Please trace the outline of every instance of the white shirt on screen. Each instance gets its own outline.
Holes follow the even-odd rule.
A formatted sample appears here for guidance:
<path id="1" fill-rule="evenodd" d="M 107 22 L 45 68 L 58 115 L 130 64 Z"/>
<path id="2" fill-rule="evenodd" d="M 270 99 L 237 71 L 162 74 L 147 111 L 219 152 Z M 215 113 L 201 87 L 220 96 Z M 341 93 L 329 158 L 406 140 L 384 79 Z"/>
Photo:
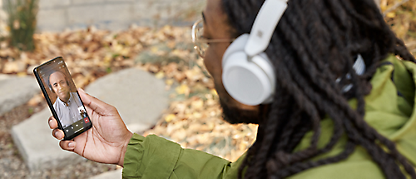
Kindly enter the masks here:
<path id="1" fill-rule="evenodd" d="M 78 108 L 83 105 L 82 104 L 80 100 L 77 96 L 77 92 L 70 92 L 70 97 L 67 103 L 66 104 L 58 97 L 53 106 L 63 127 L 64 128 L 70 125 L 79 120 L 83 119 Z"/>

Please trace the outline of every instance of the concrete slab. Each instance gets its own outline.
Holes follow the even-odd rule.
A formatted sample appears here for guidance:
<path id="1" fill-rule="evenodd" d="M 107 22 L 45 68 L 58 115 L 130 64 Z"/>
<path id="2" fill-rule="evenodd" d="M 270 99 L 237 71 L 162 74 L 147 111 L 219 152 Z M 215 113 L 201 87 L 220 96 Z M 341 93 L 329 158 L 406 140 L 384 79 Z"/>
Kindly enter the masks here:
<path id="1" fill-rule="evenodd" d="M 101 174 L 90 178 L 91 179 L 121 179 L 122 177 L 122 169 L 118 169 L 118 170 L 107 172 Z"/>
<path id="2" fill-rule="evenodd" d="M 155 124 L 159 118 L 163 110 L 168 108 L 169 102 L 169 92 L 165 90 L 165 84 L 163 80 L 155 78 L 152 74 L 138 69 L 132 68 L 117 73 L 111 74 L 97 80 L 86 88 L 86 91 L 90 94 L 105 102 L 114 106 L 118 109 L 119 113 L 130 130 L 139 133 Z"/>
<path id="3" fill-rule="evenodd" d="M 11 75 L 1 74 L 0 75 L 0 80 L 3 80 L 11 77 Z"/>
<path id="4" fill-rule="evenodd" d="M 118 109 L 120 114 L 130 130 L 138 133 L 154 125 L 160 116 L 163 110 L 167 108 L 169 103 L 168 95 L 168 91 L 165 91 L 165 85 L 163 80 L 157 79 L 152 75 L 144 71 L 137 69 L 129 69 L 108 75 L 97 80 L 85 89 L 88 93 L 114 106 Z M 61 150 L 56 139 L 51 136 L 51 131 L 47 125 L 47 119 L 51 114 L 49 109 L 45 109 L 39 113 L 34 115 L 25 121 L 13 127 L 11 131 L 14 142 L 30 170 L 34 170 L 50 168 L 60 167 L 77 162 L 81 159 L 78 155 Z"/>
<path id="5" fill-rule="evenodd" d="M 61 8 L 51 9 L 53 8 L 49 9 L 46 9 L 38 12 L 37 17 L 39 20 L 37 23 L 37 30 L 42 32 L 47 31 L 61 31 L 64 29 L 67 24 L 67 20 L 66 15 L 67 17 L 66 11 Z"/>
<path id="6" fill-rule="evenodd" d="M 177 25 L 191 24 L 198 18 L 203 6 L 203 1 L 187 0 L 176 1 L 158 0 L 154 0 L 152 1 L 135 1 L 133 5 L 133 12 L 132 19 L 134 23 L 140 26 L 158 26 L 166 24 Z M 190 18 L 191 13 L 198 14 L 196 17 Z M 195 20 L 189 20 L 193 18 Z"/>
<path id="7" fill-rule="evenodd" d="M 71 3 L 74 5 L 78 5 L 93 4 L 103 3 L 107 0 L 87 0 L 89 1 L 81 0 L 71 0 Z"/>
<path id="8" fill-rule="evenodd" d="M 93 25 L 97 23 L 104 22 L 110 22 L 114 21 L 123 22 L 129 22 L 131 18 L 130 15 L 132 9 L 130 3 L 121 3 L 117 4 L 99 4 L 89 5 L 77 6 L 69 7 L 67 12 L 68 22 L 70 26 L 80 24 Z"/>
<path id="9" fill-rule="evenodd" d="M 40 93 L 40 89 L 37 83 L 35 78 L 30 76 L 23 77 L 19 77 L 10 75 L 1 75 L 0 78 L 0 115 L 12 109 L 25 103 L 31 99 L 34 95 Z"/>
<path id="10" fill-rule="evenodd" d="M 71 0 L 58 0 L 60 1 L 52 0 L 40 0 L 39 3 L 39 7 L 41 10 L 46 9 L 61 7 L 65 7 L 71 4 Z"/>
<path id="11" fill-rule="evenodd" d="M 64 151 L 59 147 L 59 141 L 53 138 L 50 133 L 52 133 L 47 124 L 47 119 L 52 115 L 48 108 L 32 116 L 28 119 L 22 122 L 15 126 L 13 126 L 11 132 L 14 142 L 18 149 L 20 154 L 31 171 L 34 171 L 40 169 L 48 169 L 58 167 L 62 167 L 77 162 L 79 162 L 83 159 L 75 153 Z"/>

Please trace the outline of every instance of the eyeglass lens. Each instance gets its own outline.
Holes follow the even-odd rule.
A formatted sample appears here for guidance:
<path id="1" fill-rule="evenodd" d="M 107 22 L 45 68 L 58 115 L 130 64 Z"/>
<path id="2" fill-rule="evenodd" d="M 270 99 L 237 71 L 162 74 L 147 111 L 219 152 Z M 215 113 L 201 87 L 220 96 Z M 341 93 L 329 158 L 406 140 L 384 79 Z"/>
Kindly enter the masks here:
<path id="1" fill-rule="evenodd" d="M 197 26 L 195 34 L 196 36 L 196 42 L 195 40 L 196 49 L 201 57 L 203 57 L 205 56 L 205 52 L 208 47 L 208 44 L 206 42 L 203 37 L 203 23 L 202 21 L 198 23 Z"/>

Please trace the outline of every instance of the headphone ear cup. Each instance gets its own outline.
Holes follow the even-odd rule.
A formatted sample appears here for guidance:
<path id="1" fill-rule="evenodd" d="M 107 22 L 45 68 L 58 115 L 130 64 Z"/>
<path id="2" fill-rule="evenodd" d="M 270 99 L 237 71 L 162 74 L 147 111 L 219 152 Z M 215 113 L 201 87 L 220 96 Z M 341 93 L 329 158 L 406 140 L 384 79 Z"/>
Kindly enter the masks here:
<path id="1" fill-rule="evenodd" d="M 243 34 L 241 35 L 233 41 L 230 45 L 226 50 L 223 56 L 222 65 L 224 66 L 225 62 L 226 63 L 229 56 L 234 53 L 237 52 L 241 51 L 244 52 L 244 49 L 246 44 L 249 39 L 249 34 Z"/>
<path id="2" fill-rule="evenodd" d="M 243 43 L 247 42 L 249 36 L 245 34 L 236 39 L 227 49 L 223 57 L 223 72 L 222 76 L 223 84 L 228 93 L 235 99 L 243 104 L 254 105 L 271 102 L 272 97 L 275 87 L 275 75 L 272 66 L 273 66 L 264 52 L 251 58 L 250 59 L 244 50 L 245 44 Z"/>

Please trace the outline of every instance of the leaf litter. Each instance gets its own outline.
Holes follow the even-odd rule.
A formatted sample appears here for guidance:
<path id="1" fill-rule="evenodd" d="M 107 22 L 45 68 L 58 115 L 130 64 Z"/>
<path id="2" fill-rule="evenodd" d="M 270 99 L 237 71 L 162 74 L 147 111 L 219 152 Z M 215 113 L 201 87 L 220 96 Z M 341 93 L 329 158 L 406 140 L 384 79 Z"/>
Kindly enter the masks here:
<path id="1" fill-rule="evenodd" d="M 222 120 L 222 110 L 218 102 L 218 97 L 212 79 L 204 67 L 203 62 L 193 50 L 193 46 L 190 40 L 190 27 L 179 27 L 165 26 L 160 29 L 154 29 L 143 27 L 133 27 L 123 32 L 114 32 L 97 29 L 93 27 L 84 30 L 66 31 L 59 33 L 41 33 L 34 36 L 36 48 L 33 52 L 23 52 L 9 46 L 6 41 L 0 41 L 0 72 L 4 74 L 12 74 L 20 76 L 32 75 L 32 69 L 39 64 L 58 56 L 62 56 L 66 62 L 77 86 L 83 88 L 103 76 L 127 68 L 139 68 L 154 74 L 156 78 L 164 79 L 167 90 L 173 89 L 169 108 L 164 111 L 160 119 L 154 127 L 144 132 L 143 135 L 155 134 L 179 143 L 182 147 L 196 149 L 220 156 L 233 161 L 248 149 L 255 139 L 257 131 L 257 125 L 249 124 L 232 125 Z M 396 7 L 396 4 L 405 1 L 395 0 L 380 0 L 380 7 L 383 12 L 394 6 L 396 8 L 385 14 L 386 21 L 400 38 L 404 39 L 406 45 L 412 53 L 416 53 L 416 3 L 408 2 Z M 38 94 L 25 104 L 39 112 L 41 107 L 46 107 L 42 95 Z M 51 174 L 39 173 L 30 176 L 48 176 Z M 29 176 L 23 172 L 22 176 Z"/>
<path id="2" fill-rule="evenodd" d="M 247 150 L 256 137 L 257 125 L 247 124 L 232 125 L 222 120 L 222 110 L 218 101 L 218 96 L 214 89 L 214 85 L 212 79 L 204 67 L 202 60 L 193 49 L 193 45 L 190 39 L 190 29 L 186 27 L 179 27 L 165 26 L 158 30 L 142 27 L 137 27 L 117 33 L 96 29 L 92 27 L 85 30 L 67 31 L 60 33 L 41 33 L 34 36 L 36 48 L 34 52 L 22 52 L 8 46 L 6 42 L 1 42 L 0 57 L 1 61 L 0 70 L 4 74 L 32 75 L 32 69 L 39 64 L 58 56 L 62 56 L 65 60 L 77 87 L 83 88 L 97 79 L 107 74 L 128 68 L 139 68 L 154 74 L 156 78 L 164 80 L 166 85 L 166 90 L 173 89 L 170 106 L 161 116 L 159 122 L 151 129 L 145 131 L 143 135 L 155 134 L 177 142 L 183 147 L 201 150 L 232 160 L 236 159 Z M 40 94 L 34 97 L 27 103 L 33 106 L 45 106 L 43 98 Z"/>

